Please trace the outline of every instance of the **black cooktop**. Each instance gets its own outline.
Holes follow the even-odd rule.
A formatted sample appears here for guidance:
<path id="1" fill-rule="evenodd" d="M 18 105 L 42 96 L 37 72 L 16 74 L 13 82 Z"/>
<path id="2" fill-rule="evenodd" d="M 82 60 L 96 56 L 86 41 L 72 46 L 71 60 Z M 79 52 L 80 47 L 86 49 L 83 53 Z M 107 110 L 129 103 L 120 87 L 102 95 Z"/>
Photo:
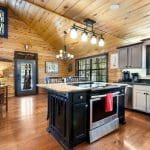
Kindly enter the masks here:
<path id="1" fill-rule="evenodd" d="M 108 83 L 102 82 L 86 82 L 88 83 L 84 82 L 86 83 L 73 83 L 70 85 L 77 86 L 83 88 L 98 88 L 102 87 L 100 88 L 107 87 L 113 86 L 113 87 L 118 85 L 113 85 Z"/>

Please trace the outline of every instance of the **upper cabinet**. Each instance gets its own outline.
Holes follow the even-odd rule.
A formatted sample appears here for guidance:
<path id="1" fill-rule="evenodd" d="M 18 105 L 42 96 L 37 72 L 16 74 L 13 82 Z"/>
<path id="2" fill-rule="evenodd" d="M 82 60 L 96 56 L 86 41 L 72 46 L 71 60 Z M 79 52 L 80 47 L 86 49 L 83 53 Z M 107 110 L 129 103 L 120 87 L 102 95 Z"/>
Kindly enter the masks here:
<path id="1" fill-rule="evenodd" d="M 134 45 L 125 47 L 119 48 L 119 68 L 123 69 L 128 68 L 142 68 L 142 44 L 136 44 L 138 45 Z"/>

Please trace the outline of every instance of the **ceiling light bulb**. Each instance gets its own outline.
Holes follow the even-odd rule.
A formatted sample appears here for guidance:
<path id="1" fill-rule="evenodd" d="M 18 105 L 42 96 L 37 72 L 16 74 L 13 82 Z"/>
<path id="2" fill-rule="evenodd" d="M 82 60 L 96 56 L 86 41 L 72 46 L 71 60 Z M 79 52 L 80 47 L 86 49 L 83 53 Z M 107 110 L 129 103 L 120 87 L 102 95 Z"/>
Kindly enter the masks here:
<path id="1" fill-rule="evenodd" d="M 59 57 L 59 55 L 56 55 L 57 60 Z"/>
<path id="2" fill-rule="evenodd" d="M 60 55 L 59 53 L 59 57 L 63 57 L 62 52 Z"/>
<path id="3" fill-rule="evenodd" d="M 77 37 L 77 29 L 73 27 L 70 32 L 70 36 L 72 39 L 76 39 Z"/>
<path id="4" fill-rule="evenodd" d="M 69 53 L 66 55 L 69 57 L 72 55 Z"/>
<path id="5" fill-rule="evenodd" d="M 94 34 L 91 39 L 91 44 L 96 44 L 97 42 L 96 36 Z"/>
<path id="6" fill-rule="evenodd" d="M 119 9 L 120 5 L 118 4 L 113 4 L 110 6 L 111 10 L 115 10 L 114 11 L 118 9 Z"/>
<path id="7" fill-rule="evenodd" d="M 63 52 L 63 50 L 60 50 L 60 54 L 64 53 Z"/>
<path id="8" fill-rule="evenodd" d="M 88 37 L 86 32 L 83 32 L 81 38 L 82 41 L 85 42 L 87 41 Z"/>
<path id="9" fill-rule="evenodd" d="M 102 37 L 99 41 L 98 45 L 101 47 L 103 47 L 105 44 L 104 39 Z"/>
<path id="10" fill-rule="evenodd" d="M 72 60 L 74 57 L 74 55 L 71 55 Z"/>

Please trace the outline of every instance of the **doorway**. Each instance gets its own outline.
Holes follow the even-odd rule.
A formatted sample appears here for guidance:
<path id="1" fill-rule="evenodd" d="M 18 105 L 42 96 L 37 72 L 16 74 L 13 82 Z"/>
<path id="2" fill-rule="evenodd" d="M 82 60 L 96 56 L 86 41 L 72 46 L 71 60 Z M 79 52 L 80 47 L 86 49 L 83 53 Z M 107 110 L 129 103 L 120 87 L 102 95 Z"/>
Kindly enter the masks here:
<path id="1" fill-rule="evenodd" d="M 17 52 L 19 51 L 15 52 L 15 95 L 17 96 L 32 95 L 37 94 L 37 86 L 36 88 L 37 80 L 37 76 L 38 78 L 37 71 L 37 54 L 33 53 L 23 52 Z"/>

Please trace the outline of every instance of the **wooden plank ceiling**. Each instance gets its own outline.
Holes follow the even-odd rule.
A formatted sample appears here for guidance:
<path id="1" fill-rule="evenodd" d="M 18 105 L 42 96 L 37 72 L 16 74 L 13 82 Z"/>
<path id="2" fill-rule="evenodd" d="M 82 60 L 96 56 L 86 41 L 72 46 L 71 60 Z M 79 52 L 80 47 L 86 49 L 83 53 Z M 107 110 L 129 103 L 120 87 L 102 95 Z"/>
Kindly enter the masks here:
<path id="1" fill-rule="evenodd" d="M 141 40 L 141 39 L 150 38 L 150 0 L 25 0 L 7 0 L 8 5 L 15 13 L 17 15 L 39 34 L 43 38 L 52 45 L 55 50 L 59 50 L 63 45 L 63 31 L 65 30 L 69 32 L 70 27 L 75 23 L 82 26 L 84 18 L 90 18 L 96 21 L 95 27 L 97 32 L 101 33 L 103 31 L 106 44 L 105 49 L 112 47 L 119 46 L 125 44 L 137 42 Z M 81 54 L 79 55 L 85 54 L 91 51 L 91 50 L 95 51 L 99 51 L 103 49 L 98 47 L 99 46 L 94 46 L 90 44 L 81 42 L 80 40 L 72 40 L 68 35 L 67 40 L 67 45 L 69 46 L 69 50 L 76 55 Z M 112 3 L 116 3 L 120 4 L 120 8 L 118 10 L 112 11 L 110 7 Z M 4 0 L 0 0 L 4 2 Z"/>

